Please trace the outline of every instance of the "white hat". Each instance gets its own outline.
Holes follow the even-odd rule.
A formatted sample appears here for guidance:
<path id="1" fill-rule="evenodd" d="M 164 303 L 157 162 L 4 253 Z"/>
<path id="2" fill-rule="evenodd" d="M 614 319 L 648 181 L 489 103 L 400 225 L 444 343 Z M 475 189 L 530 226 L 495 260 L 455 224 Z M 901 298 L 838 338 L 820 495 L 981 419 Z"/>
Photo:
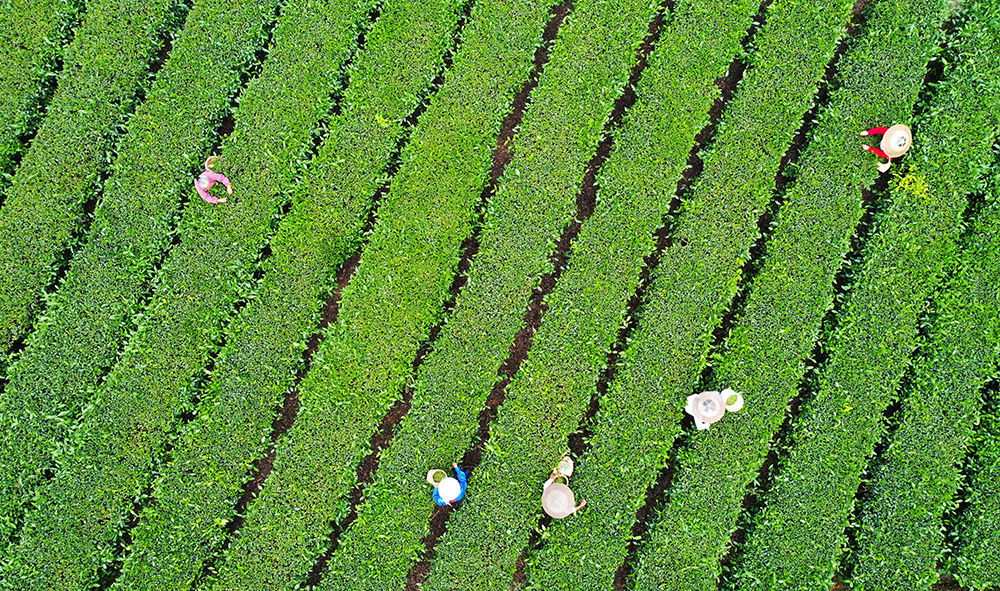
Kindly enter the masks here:
<path id="1" fill-rule="evenodd" d="M 446 477 L 439 482 L 437 486 L 439 495 L 444 502 L 448 502 L 457 499 L 461 492 L 461 488 L 459 482 L 454 478 L 450 477 Z"/>
<path id="2" fill-rule="evenodd" d="M 912 142 L 912 134 L 910 128 L 903 124 L 897 124 L 887 129 L 880 143 L 880 148 L 891 158 L 895 158 L 901 156 L 907 152 L 911 146 Z"/>
<path id="3" fill-rule="evenodd" d="M 542 497 L 542 504 L 544 512 L 553 517 L 559 519 L 563 518 L 571 514 L 575 511 L 575 498 L 573 492 L 567 485 L 557 482 L 551 484 L 545 488 Z"/>
<path id="4" fill-rule="evenodd" d="M 720 393 L 716 391 L 707 391 L 696 395 L 692 395 L 687 398 L 687 404 L 684 411 L 693 416 L 696 426 L 699 430 L 708 429 L 711 424 L 716 422 L 722 418 L 726 411 L 725 401 Z"/>

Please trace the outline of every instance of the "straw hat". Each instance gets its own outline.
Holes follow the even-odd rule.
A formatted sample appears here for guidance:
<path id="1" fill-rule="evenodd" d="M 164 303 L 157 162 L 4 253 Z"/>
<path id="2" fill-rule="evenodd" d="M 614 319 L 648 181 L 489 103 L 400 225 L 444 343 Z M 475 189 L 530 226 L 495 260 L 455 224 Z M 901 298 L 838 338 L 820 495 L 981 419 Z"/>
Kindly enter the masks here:
<path id="1" fill-rule="evenodd" d="M 688 397 L 685 411 L 693 416 L 698 423 L 698 421 L 709 424 L 714 423 L 723 417 L 726 411 L 726 404 L 722 395 L 716 391 L 707 391 L 696 395 L 692 395 Z"/>
<path id="2" fill-rule="evenodd" d="M 891 158 L 895 158 L 901 156 L 907 152 L 912 144 L 912 136 L 910 128 L 903 124 L 896 124 L 889 128 L 884 134 L 879 147 Z"/>
<path id="3" fill-rule="evenodd" d="M 454 478 L 450 477 L 446 477 L 439 482 L 437 486 L 439 495 L 443 501 L 448 502 L 457 499 L 461 492 L 461 488 L 459 482 Z"/>
<path id="4" fill-rule="evenodd" d="M 570 488 L 566 485 L 558 482 L 554 482 L 546 487 L 542 495 L 542 504 L 544 512 L 554 518 L 560 519 L 566 517 L 574 512 L 576 504 L 574 494 Z"/>

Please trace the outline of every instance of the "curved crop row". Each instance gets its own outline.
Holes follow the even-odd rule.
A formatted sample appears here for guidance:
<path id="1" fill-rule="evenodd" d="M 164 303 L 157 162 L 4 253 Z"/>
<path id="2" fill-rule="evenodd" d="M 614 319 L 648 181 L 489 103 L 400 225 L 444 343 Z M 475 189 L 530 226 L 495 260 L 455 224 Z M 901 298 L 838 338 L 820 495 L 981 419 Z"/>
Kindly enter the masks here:
<path id="1" fill-rule="evenodd" d="M 40 115 L 45 89 L 56 75 L 53 71 L 62 52 L 63 41 L 70 33 L 69 28 L 83 10 L 83 0 L 19 0 L 5 4 L 0 10 L 0 174 L 9 173 L 14 158 L 26 148 L 20 139 L 34 127 Z M 0 180 L 0 194 L 6 184 Z"/>
<path id="2" fill-rule="evenodd" d="M 717 387 L 732 387 L 744 393 L 746 408 L 703 433 L 697 433 L 677 455 L 669 496 L 649 530 L 647 542 L 640 548 L 636 570 L 637 587 L 684 590 L 714 587 L 720 572 L 719 560 L 727 549 L 745 493 L 767 456 L 768 442 L 781 425 L 788 402 L 796 393 L 825 312 L 832 306 L 834 276 L 850 246 L 850 237 L 862 214 L 861 191 L 873 183 L 878 174 L 870 155 L 859 151 L 858 122 L 900 121 L 908 115 L 920 89 L 920 78 L 909 74 L 923 68 L 930 45 L 916 50 L 908 38 L 887 38 L 887 34 L 905 22 L 931 29 L 937 25 L 929 16 L 926 1 L 874 5 L 861 32 L 837 65 L 840 83 L 819 115 L 812 139 L 796 165 L 799 175 L 785 191 L 786 204 L 779 213 L 773 234 L 767 241 L 764 265 L 752 285 L 746 305 L 714 367 Z M 885 73 L 881 55 L 900 63 L 900 74 L 874 86 L 870 81 Z"/>
<path id="3" fill-rule="evenodd" d="M 576 239 L 567 267 L 547 302 L 549 309 L 536 333 L 531 351 L 508 388 L 507 398 L 491 430 L 482 463 L 471 476 L 469 494 L 452 519 L 440 545 L 425 588 L 474 590 L 506 588 L 537 517 L 542 483 L 565 449 L 567 436 L 578 424 L 624 316 L 628 300 L 637 287 L 644 257 L 655 250 L 655 233 L 667 211 L 697 132 L 708 122 L 708 110 L 719 91 L 713 81 L 724 74 L 758 8 L 757 0 L 724 3 L 696 0 L 679 3 L 663 30 L 637 88 L 637 102 L 625 117 L 609 159 L 600 172 L 597 208 Z M 563 576 L 555 585 L 588 585 L 585 581 Z"/>
<path id="4" fill-rule="evenodd" d="M 765 25 L 754 38 L 755 54 L 719 125 L 719 131 L 705 159 L 703 172 L 690 194 L 690 204 L 679 220 L 675 243 L 663 255 L 648 296 L 649 308 L 641 312 L 640 328 L 632 337 L 626 365 L 603 397 L 589 451 L 583 457 L 573 480 L 575 492 L 588 501 L 587 509 L 574 519 L 552 526 L 547 542 L 529 569 L 528 584 L 539 589 L 567 588 L 572 589 L 610 588 L 627 549 L 636 514 L 666 459 L 666 452 L 679 432 L 684 398 L 697 380 L 714 325 L 735 294 L 739 270 L 759 232 L 756 220 L 770 202 L 780 162 L 810 104 L 847 23 L 853 2 L 846 0 L 800 3 L 777 0 L 768 8 Z M 787 47 L 795 41 L 802 44 L 795 62 L 787 60 Z"/>
<path id="5" fill-rule="evenodd" d="M 292 209 L 269 244 L 273 252 L 254 297 L 227 328 L 224 346 L 216 362 L 208 390 L 202 395 L 198 415 L 187 428 L 152 492 L 157 502 L 144 510 L 134 536 L 133 548 L 113 589 L 155 589 L 167 586 L 188 588 L 206 558 L 219 546 L 252 462 L 264 452 L 274 413 L 301 363 L 306 338 L 315 328 L 323 297 L 328 294 L 331 274 L 357 246 L 379 179 L 404 131 L 400 123 L 420 105 L 424 90 L 440 68 L 461 11 L 460 0 L 394 0 L 384 4 L 381 16 L 367 37 L 366 48 L 349 67 L 350 84 L 343 97 L 343 114 L 332 119 L 326 141 L 311 163 Z"/>
<path id="6" fill-rule="evenodd" d="M 603 127 L 628 79 L 630 65 L 658 7 L 647 0 L 618 0 L 596 3 L 578 0 L 562 28 L 521 123 L 511 159 L 491 200 L 479 249 L 465 286 L 414 387 L 411 410 L 396 431 L 391 445 L 381 456 L 377 479 L 366 491 L 372 502 L 360 506 L 358 519 L 341 539 L 320 588 L 403 589 L 408 571 L 421 552 L 433 506 L 423 480 L 428 468 L 449 465 L 468 447 L 478 425 L 477 414 L 497 378 L 497 368 L 505 361 L 522 321 L 533 288 L 548 267 L 551 248 L 576 211 L 576 199 L 588 163 L 600 141 Z M 384 540 L 372 546 L 371 539 Z"/>
<path id="7" fill-rule="evenodd" d="M 251 287 L 254 259 L 299 168 L 298 163 L 311 150 L 314 130 L 331 108 L 331 92 L 338 87 L 338 74 L 356 39 L 355 22 L 368 22 L 369 3 L 289 1 L 274 34 L 274 46 L 261 74 L 243 93 L 233 133 L 222 147 L 222 165 L 237 191 L 228 204 L 213 205 L 197 199 L 187 208 L 179 230 L 182 238 L 162 268 L 150 307 L 120 360 L 83 414 L 82 422 L 62 452 L 54 479 L 39 490 L 4 578 L 18 589 L 79 589 L 92 579 L 95 569 L 110 558 L 111 541 L 118 533 L 132 501 L 145 489 L 165 442 L 201 373 L 235 301 Z"/>
<path id="8" fill-rule="evenodd" d="M 857 555 L 850 558 L 855 565 L 851 581 L 853 590 L 927 588 L 938 579 L 936 564 L 944 539 L 942 517 L 951 504 L 960 479 L 960 466 L 979 414 L 981 388 L 996 367 L 1000 350 L 990 344 L 1000 343 L 1000 319 L 997 287 L 1000 283 L 1000 202 L 995 200 L 981 215 L 948 288 L 935 301 L 934 321 L 914 367 L 906 398 L 901 409 L 902 418 L 874 472 L 859 522 Z M 953 69 L 933 108 L 938 118 L 945 113 L 973 113 L 973 118 L 957 117 L 955 123 L 1000 127 L 996 112 L 1000 102 L 1000 12 L 1000 3 L 983 1 L 970 7 L 971 19 L 962 29 Z"/>
<path id="9" fill-rule="evenodd" d="M 0 404 L 0 531 L 10 533 L 17 508 L 49 467 L 54 446 L 64 440 L 98 378 L 110 367 L 137 311 L 154 264 L 170 244 L 183 193 L 191 193 L 191 171 L 202 164 L 203 154 L 213 146 L 217 126 L 240 84 L 241 73 L 252 61 L 278 0 L 235 2 L 227 0 L 204 0 L 193 7 L 189 24 L 179 35 L 170 56 L 143 102 L 129 122 L 92 224 L 89 240 L 77 253 L 59 291 L 53 295 L 20 357 L 8 368 L 8 383 Z M 217 27 L 216 22 L 228 22 L 228 27 Z"/>
<path id="10" fill-rule="evenodd" d="M 882 413 L 894 397 L 917 341 L 919 315 L 943 270 L 952 262 L 968 193 L 974 190 L 996 135 L 996 122 L 990 110 L 949 110 L 950 98 L 945 96 L 933 103 L 915 127 L 918 141 L 911 152 L 909 172 L 892 188 L 889 209 L 879 218 L 876 233 L 865 249 L 866 259 L 829 344 L 830 356 L 819 377 L 816 396 L 805 403 L 802 413 L 792 425 L 792 446 L 778 464 L 773 477 L 774 486 L 762 499 L 764 507 L 754 518 L 735 575 L 739 589 L 772 588 L 777 582 L 791 589 L 813 589 L 828 586 L 839 563 L 854 499 L 863 471 L 885 429 Z M 886 43 L 895 36 L 913 36 L 908 56 L 928 56 L 939 32 L 933 20 L 920 26 L 885 34 Z M 896 5 L 901 20 L 908 11 L 940 19 L 946 9 L 945 3 L 930 2 L 920 10 Z M 983 88 L 957 86 L 961 104 L 975 104 Z M 960 130 L 965 134 L 961 147 L 950 140 Z M 898 72 L 900 76 L 916 77 L 913 68 Z"/>
<path id="11" fill-rule="evenodd" d="M 174 27 L 188 8 L 177 0 L 92 0 L 71 44 L 64 51 L 64 68 L 45 118 L 11 181 L 0 217 L 0 349 L 5 351 L 26 332 L 42 297 L 44 288 L 52 282 L 59 253 L 66 248 L 74 231 L 85 218 L 84 204 L 93 197 L 108 154 L 113 152 L 118 130 L 148 78 L 147 69 L 162 45 L 164 32 Z"/>
<path id="12" fill-rule="evenodd" d="M 982 421 L 975 433 L 974 451 L 969 467 L 971 473 L 967 483 L 966 506 L 962 513 L 955 532 L 957 539 L 948 562 L 949 570 L 954 573 L 962 584 L 978 589 L 995 588 L 1000 585 L 1000 571 L 996 557 L 997 549 L 1000 545 L 1000 413 L 996 388 L 992 393 L 992 403 L 985 408 Z"/>
<path id="13" fill-rule="evenodd" d="M 404 385 L 420 344 L 440 317 L 459 258 L 461 243 L 471 234 L 479 197 L 487 183 L 491 156 L 507 107 L 532 68 L 532 54 L 540 39 L 551 0 L 508 0 L 476 3 L 463 33 L 463 41 L 443 84 L 421 118 L 402 154 L 402 164 L 378 210 L 378 219 L 353 278 L 343 290 L 336 323 L 330 325 L 299 388 L 300 412 L 287 436 L 277 442 L 275 465 L 258 498 L 249 505 L 244 526 L 238 531 L 211 587 L 218 589 L 285 589 L 305 580 L 315 559 L 328 548 L 330 528 L 347 514 L 346 494 L 355 482 L 357 466 L 370 450 L 370 437 Z"/>

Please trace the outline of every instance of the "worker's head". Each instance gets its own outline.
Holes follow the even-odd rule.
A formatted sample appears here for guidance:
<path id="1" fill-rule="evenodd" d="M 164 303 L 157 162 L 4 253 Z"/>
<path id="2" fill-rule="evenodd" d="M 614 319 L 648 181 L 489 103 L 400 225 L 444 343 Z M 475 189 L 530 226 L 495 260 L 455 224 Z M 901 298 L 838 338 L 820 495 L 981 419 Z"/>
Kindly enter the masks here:
<path id="1" fill-rule="evenodd" d="M 457 499 L 461 491 L 460 483 L 454 478 L 446 477 L 437 484 L 438 493 L 443 501 L 448 502 Z"/>

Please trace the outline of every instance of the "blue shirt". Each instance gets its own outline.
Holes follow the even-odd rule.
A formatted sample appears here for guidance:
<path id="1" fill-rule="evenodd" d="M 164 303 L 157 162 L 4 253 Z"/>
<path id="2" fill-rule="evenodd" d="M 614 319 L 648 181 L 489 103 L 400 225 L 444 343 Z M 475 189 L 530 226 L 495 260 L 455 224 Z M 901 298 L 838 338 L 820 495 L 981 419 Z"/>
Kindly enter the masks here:
<path id="1" fill-rule="evenodd" d="M 467 487 L 467 479 L 466 474 L 460 467 L 455 467 L 456 478 L 459 482 L 460 488 L 459 494 L 454 501 L 458 501 L 463 498 Z M 450 503 L 444 501 L 440 496 L 438 488 L 434 486 L 433 495 L 433 500 L 440 506 L 446 506 Z"/>

